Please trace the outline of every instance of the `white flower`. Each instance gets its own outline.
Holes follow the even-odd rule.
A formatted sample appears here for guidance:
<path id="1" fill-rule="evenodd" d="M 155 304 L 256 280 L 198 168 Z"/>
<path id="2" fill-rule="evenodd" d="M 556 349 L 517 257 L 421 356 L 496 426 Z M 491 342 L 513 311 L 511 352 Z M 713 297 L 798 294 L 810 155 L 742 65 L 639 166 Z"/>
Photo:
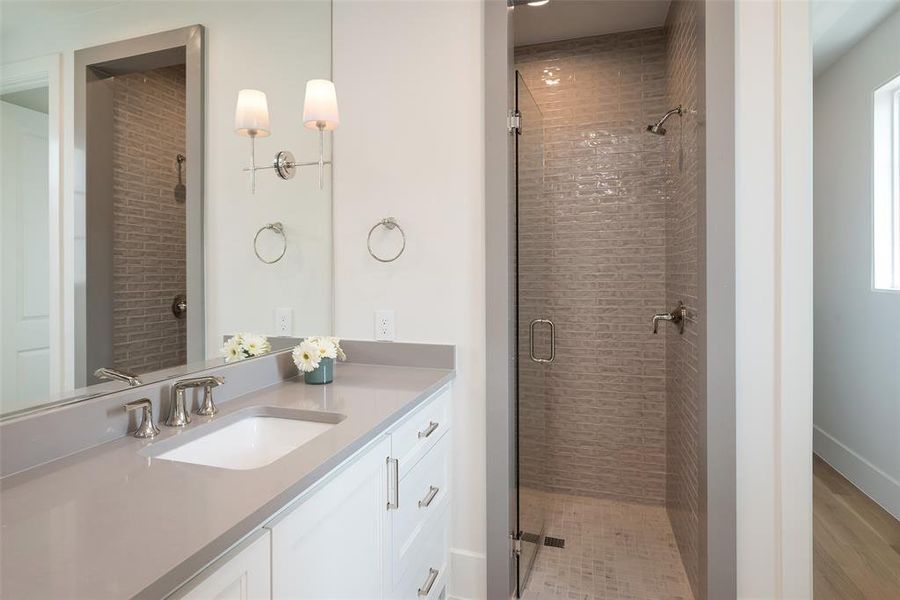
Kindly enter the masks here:
<path id="1" fill-rule="evenodd" d="M 243 350 L 250 356 L 260 356 L 270 351 L 271 345 L 265 336 L 252 334 L 244 334 L 242 345 Z"/>
<path id="2" fill-rule="evenodd" d="M 314 371 L 319 366 L 320 360 L 320 356 L 318 347 L 306 340 L 294 348 L 292 352 L 292 357 L 295 364 L 301 371 L 306 372 Z"/>
<path id="3" fill-rule="evenodd" d="M 329 338 L 318 338 L 314 344 L 318 349 L 320 358 L 329 358 L 334 359 L 337 355 L 337 350 L 334 344 L 330 340 Z"/>
<path id="4" fill-rule="evenodd" d="M 225 358 L 225 362 L 230 362 L 244 358 L 243 350 L 240 343 L 235 336 L 229 339 L 223 346 L 220 351 Z"/>
<path id="5" fill-rule="evenodd" d="M 334 345 L 336 351 L 336 355 L 339 360 L 344 361 L 347 359 L 346 355 L 342 349 L 340 345 L 340 339 L 336 337 L 329 338 L 330 342 Z"/>

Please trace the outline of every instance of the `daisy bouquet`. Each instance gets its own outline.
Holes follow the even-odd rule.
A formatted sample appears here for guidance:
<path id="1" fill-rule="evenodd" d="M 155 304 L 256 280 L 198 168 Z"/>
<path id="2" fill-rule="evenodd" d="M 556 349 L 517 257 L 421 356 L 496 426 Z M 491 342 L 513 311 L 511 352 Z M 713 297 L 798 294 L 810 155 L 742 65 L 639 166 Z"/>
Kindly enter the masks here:
<path id="1" fill-rule="evenodd" d="M 334 360 L 346 360 L 346 356 L 340 345 L 340 341 L 337 337 L 319 336 L 307 337 L 293 349 L 292 354 L 293 361 L 300 371 L 305 374 L 306 383 L 327 383 L 331 381 L 333 376 L 332 372 Z"/>
<path id="2" fill-rule="evenodd" d="M 225 362 L 231 362 L 251 357 L 261 356 L 271 351 L 271 345 L 266 336 L 250 333 L 238 333 L 227 340 L 220 351 L 225 358 Z"/>

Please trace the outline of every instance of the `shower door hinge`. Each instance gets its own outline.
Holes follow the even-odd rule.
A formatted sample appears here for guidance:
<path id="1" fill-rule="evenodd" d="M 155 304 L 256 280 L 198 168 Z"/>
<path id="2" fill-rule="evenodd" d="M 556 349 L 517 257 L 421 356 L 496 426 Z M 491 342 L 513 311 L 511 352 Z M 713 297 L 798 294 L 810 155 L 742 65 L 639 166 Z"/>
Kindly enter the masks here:
<path id="1" fill-rule="evenodd" d="M 511 133 L 521 134 L 521 113 L 517 110 L 510 110 L 508 114 L 508 133 L 513 134 Z"/>
<path id="2" fill-rule="evenodd" d="M 517 558 L 521 556 L 522 548 L 522 541 L 521 543 L 522 532 L 516 533 L 510 533 L 511 549 L 511 554 Z"/>

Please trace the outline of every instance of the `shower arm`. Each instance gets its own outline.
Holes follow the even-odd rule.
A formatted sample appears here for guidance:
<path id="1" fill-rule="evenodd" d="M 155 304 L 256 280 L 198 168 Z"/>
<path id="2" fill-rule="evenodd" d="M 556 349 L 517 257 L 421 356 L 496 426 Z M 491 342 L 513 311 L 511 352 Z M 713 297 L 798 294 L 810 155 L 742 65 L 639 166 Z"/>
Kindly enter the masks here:
<path id="1" fill-rule="evenodd" d="M 682 105 L 676 107 L 666 112 L 663 116 L 653 127 L 658 128 L 662 126 L 668 118 L 675 114 L 682 116 L 684 112 Z"/>

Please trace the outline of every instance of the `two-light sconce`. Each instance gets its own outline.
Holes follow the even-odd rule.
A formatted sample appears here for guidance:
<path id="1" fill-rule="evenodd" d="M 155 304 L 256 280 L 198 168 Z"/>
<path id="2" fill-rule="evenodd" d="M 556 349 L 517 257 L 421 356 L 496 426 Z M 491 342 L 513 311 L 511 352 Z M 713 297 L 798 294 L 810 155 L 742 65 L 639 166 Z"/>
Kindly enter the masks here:
<path id="1" fill-rule="evenodd" d="M 276 153 L 272 164 L 258 167 L 255 162 L 255 138 L 265 137 L 271 134 L 266 94 L 262 91 L 250 89 L 244 89 L 239 92 L 235 114 L 235 133 L 251 138 L 250 166 L 243 171 L 249 171 L 251 192 L 255 194 L 256 170 L 273 169 L 280 178 L 286 180 L 293 178 L 298 167 L 311 166 L 319 166 L 319 186 L 321 190 L 324 186 L 324 166 L 332 161 L 324 161 L 324 132 L 336 129 L 340 123 L 334 83 L 328 80 L 316 79 L 307 81 L 303 113 L 303 120 L 305 127 L 319 130 L 319 160 L 309 162 L 297 162 L 290 151 L 283 150 Z"/>

